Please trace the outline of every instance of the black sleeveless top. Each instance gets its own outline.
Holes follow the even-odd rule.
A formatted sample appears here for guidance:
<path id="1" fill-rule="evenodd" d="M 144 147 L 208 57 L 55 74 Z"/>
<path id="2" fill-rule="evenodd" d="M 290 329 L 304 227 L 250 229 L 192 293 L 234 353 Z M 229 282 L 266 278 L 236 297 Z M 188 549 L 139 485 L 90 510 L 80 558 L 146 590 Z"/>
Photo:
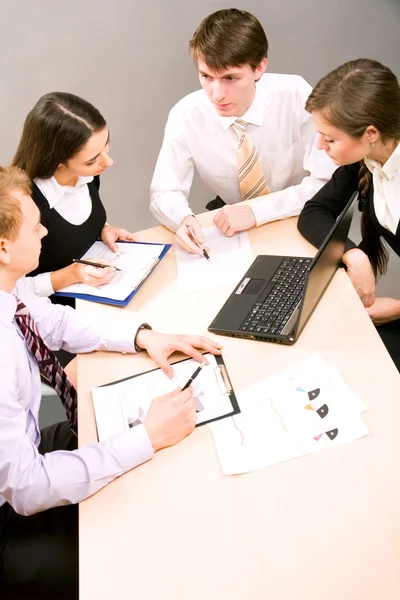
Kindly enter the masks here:
<path id="1" fill-rule="evenodd" d="M 42 240 L 42 249 L 37 269 L 27 275 L 32 276 L 46 272 L 54 271 L 65 267 L 71 264 L 74 258 L 80 258 L 99 237 L 106 221 L 106 212 L 99 195 L 100 180 L 97 175 L 93 181 L 87 184 L 92 202 L 92 210 L 87 220 L 79 225 L 71 224 L 60 215 L 54 208 L 50 208 L 47 200 L 36 184 L 32 182 L 32 197 L 41 212 L 41 223 L 48 229 L 48 234 Z"/>

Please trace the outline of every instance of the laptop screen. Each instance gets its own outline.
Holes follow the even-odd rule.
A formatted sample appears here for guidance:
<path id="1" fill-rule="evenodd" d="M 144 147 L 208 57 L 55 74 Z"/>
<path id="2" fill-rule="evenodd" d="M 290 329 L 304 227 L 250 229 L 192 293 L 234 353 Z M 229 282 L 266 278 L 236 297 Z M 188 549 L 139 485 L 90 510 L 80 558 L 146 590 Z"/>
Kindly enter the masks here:
<path id="1" fill-rule="evenodd" d="M 354 206 L 359 194 L 356 191 L 352 196 L 333 226 L 310 265 L 310 271 L 306 288 L 303 305 L 299 322 L 298 333 L 302 329 L 315 307 L 334 274 L 341 263 L 354 211 Z"/>

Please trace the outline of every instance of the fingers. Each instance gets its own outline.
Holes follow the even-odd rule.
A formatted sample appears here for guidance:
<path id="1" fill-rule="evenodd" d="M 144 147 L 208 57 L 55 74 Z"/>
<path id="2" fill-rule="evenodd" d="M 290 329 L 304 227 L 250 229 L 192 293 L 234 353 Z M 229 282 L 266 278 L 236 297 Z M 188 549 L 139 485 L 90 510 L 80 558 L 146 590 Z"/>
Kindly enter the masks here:
<path id="1" fill-rule="evenodd" d="M 81 280 L 82 282 L 95 287 L 99 286 L 104 285 L 110 282 L 114 276 L 115 272 L 115 267 L 98 268 L 89 266 L 85 266 L 82 270 L 82 275 Z"/>
<path id="2" fill-rule="evenodd" d="M 176 240 L 178 245 L 190 253 L 202 255 L 203 253 L 201 249 L 193 242 L 189 236 L 186 229 L 178 229 L 176 236 Z"/>
<path id="3" fill-rule="evenodd" d="M 198 349 L 205 350 L 215 355 L 221 354 L 222 346 L 205 337 L 199 336 L 182 336 L 176 345 L 176 349 L 195 359 L 196 361 L 209 363 L 206 357 Z"/>
<path id="4" fill-rule="evenodd" d="M 374 304 L 375 298 L 373 294 L 369 294 L 371 295 L 365 295 L 361 297 L 361 300 L 365 308 L 371 307 Z"/>
<path id="5" fill-rule="evenodd" d="M 135 241 L 137 240 L 136 235 L 124 229 L 120 229 L 119 232 L 118 239 L 124 241 Z"/>
<path id="6" fill-rule="evenodd" d="M 203 244 L 205 240 L 204 235 L 202 228 L 198 222 L 196 221 L 198 220 L 193 220 L 190 224 L 193 231 L 198 241 L 202 244 Z"/>

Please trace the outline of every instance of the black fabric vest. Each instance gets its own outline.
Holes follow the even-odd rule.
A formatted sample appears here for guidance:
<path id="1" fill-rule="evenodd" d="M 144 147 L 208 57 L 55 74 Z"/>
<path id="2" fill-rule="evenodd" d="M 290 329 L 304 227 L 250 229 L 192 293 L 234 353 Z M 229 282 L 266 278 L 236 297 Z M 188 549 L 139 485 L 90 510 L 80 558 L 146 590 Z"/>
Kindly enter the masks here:
<path id="1" fill-rule="evenodd" d="M 41 212 L 41 223 L 48 229 L 48 234 L 42 240 L 42 249 L 37 269 L 27 275 L 32 276 L 46 272 L 54 271 L 65 267 L 71 264 L 74 258 L 80 258 L 99 237 L 106 221 L 106 212 L 99 195 L 100 180 L 97 175 L 93 181 L 87 184 L 92 202 L 92 210 L 87 220 L 80 225 L 74 225 L 65 220 L 54 208 L 50 208 L 47 200 L 35 183 L 32 184 L 32 197 Z"/>

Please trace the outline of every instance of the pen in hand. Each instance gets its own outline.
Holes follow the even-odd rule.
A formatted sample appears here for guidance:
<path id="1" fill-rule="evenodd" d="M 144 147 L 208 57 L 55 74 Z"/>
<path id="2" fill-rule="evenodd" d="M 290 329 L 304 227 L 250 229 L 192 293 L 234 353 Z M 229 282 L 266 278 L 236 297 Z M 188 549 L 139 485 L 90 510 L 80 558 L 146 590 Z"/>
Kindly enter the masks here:
<path id="1" fill-rule="evenodd" d="M 85 260 L 79 259 L 73 259 L 73 262 L 96 267 L 99 268 L 106 268 L 110 267 L 115 269 L 115 271 L 120 271 L 122 270 L 118 268 L 113 265 L 109 265 L 101 263 L 93 262 Z"/>
<path id="2" fill-rule="evenodd" d="M 197 239 L 195 234 L 192 228 L 189 224 L 186 224 L 186 227 L 190 236 L 198 247 L 202 250 L 204 257 L 209 261 L 210 261 L 210 257 L 207 252 L 202 245 Z"/>
<path id="3" fill-rule="evenodd" d="M 182 388 L 182 391 L 186 390 L 191 384 L 196 377 L 198 376 L 202 369 L 206 364 L 206 362 L 203 362 L 194 372 L 186 383 Z"/>

